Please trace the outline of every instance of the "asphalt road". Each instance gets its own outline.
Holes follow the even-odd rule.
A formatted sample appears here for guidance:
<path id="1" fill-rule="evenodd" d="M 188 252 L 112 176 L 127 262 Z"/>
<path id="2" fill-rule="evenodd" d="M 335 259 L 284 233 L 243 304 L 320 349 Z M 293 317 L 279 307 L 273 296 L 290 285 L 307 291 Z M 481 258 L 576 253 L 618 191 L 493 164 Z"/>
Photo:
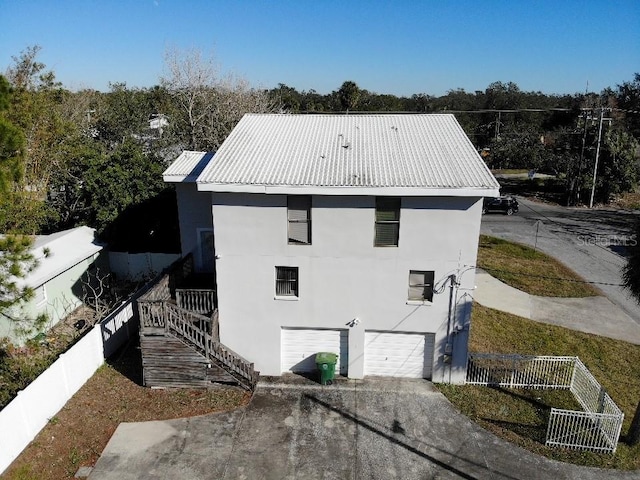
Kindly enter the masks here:
<path id="1" fill-rule="evenodd" d="M 640 325 L 640 307 L 622 286 L 621 268 L 626 264 L 626 247 L 640 240 L 633 233 L 633 224 L 639 213 L 609 209 L 570 208 L 534 202 L 518 197 L 520 212 L 509 217 L 500 213 L 485 214 L 482 220 L 481 233 L 506 239 L 533 246 L 559 260 L 597 287 L 612 301 Z"/>

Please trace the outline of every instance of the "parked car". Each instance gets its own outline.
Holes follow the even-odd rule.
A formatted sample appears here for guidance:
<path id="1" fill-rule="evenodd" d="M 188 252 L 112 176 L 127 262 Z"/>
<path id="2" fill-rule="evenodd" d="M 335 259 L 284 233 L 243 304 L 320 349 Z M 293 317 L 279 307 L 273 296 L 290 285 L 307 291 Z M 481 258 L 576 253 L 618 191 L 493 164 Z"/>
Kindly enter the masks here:
<path id="1" fill-rule="evenodd" d="M 514 197 L 508 196 L 499 196 L 501 197 L 489 198 L 484 198 L 483 204 L 483 208 L 482 213 L 484 214 L 490 212 L 502 212 L 507 215 L 511 215 L 519 211 L 519 205 L 517 201 Z"/>

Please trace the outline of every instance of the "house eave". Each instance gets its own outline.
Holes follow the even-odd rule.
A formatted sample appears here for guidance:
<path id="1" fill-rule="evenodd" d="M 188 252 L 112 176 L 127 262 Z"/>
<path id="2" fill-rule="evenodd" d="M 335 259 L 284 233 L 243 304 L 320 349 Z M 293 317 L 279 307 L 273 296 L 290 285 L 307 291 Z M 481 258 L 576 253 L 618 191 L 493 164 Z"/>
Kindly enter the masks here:
<path id="1" fill-rule="evenodd" d="M 495 197 L 499 195 L 499 187 L 457 187 L 453 188 L 441 187 L 368 187 L 346 186 L 303 186 L 281 185 L 259 185 L 231 184 L 197 183 L 198 190 L 203 191 L 225 193 L 243 193 L 266 194 L 297 195 L 358 196 L 432 196 L 455 197 Z"/>
<path id="2" fill-rule="evenodd" d="M 163 181 L 166 183 L 195 183 L 198 175 L 163 175 Z"/>

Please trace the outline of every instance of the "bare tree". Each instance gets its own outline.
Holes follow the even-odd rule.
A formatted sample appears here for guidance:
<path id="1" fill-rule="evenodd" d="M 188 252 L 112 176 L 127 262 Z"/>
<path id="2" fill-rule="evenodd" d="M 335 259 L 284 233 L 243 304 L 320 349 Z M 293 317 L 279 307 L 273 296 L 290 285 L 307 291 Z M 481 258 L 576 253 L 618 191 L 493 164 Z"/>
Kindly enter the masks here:
<path id="1" fill-rule="evenodd" d="M 182 128 L 188 148 L 194 150 L 216 150 L 244 114 L 249 113 L 263 113 L 275 110 L 274 105 L 269 99 L 268 92 L 251 88 L 244 78 L 228 75 L 223 77 L 212 56 L 205 56 L 197 49 L 184 51 L 169 49 L 165 54 L 165 66 L 167 74 L 161 78 L 161 83 L 175 99 L 180 111 L 181 119 L 173 119 L 174 128 Z"/>

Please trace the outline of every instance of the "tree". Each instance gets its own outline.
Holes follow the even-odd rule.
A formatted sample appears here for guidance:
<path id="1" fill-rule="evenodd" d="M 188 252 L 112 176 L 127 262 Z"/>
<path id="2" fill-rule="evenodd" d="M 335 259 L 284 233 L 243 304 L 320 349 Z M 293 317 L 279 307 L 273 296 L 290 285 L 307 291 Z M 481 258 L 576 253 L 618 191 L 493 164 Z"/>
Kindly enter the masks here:
<path id="1" fill-rule="evenodd" d="M 604 137 L 596 186 L 599 197 L 603 202 L 608 203 L 613 196 L 631 191 L 636 187 L 638 179 L 638 157 L 640 150 L 640 144 L 632 135 L 620 129 L 615 127 L 608 130 Z"/>
<path id="2" fill-rule="evenodd" d="M 537 131 L 532 128 L 527 128 L 526 126 L 514 125 L 506 128 L 502 131 L 499 137 L 494 139 L 490 144 L 491 153 L 490 158 L 490 168 L 514 168 L 518 169 L 523 168 L 530 170 L 538 170 L 547 165 L 550 153 L 541 140 L 542 135 Z"/>
<path id="3" fill-rule="evenodd" d="M 76 126 L 65 117 L 61 108 L 70 95 L 55 79 L 55 73 L 46 70 L 45 65 L 36 60 L 41 47 L 27 47 L 18 57 L 13 57 L 14 63 L 7 71 L 7 77 L 12 85 L 12 93 L 6 116 L 23 134 L 25 145 L 20 177 L 14 183 L 5 216 L 10 222 L 9 228 L 27 234 L 36 234 L 45 220 L 47 212 L 45 203 L 50 179 L 53 172 L 64 167 L 67 159 L 64 151 L 68 138 L 78 134 Z"/>
<path id="4" fill-rule="evenodd" d="M 105 155 L 89 156 L 85 158 L 85 170 L 81 173 L 83 181 L 78 193 L 84 210 L 83 218 L 87 223 L 95 228 L 104 240 L 110 240 L 105 235 L 109 226 L 127 207 L 140 203 L 153 197 L 165 188 L 161 175 L 164 168 L 159 161 L 143 153 L 141 145 L 132 140 L 127 140 L 111 154 Z"/>
<path id="5" fill-rule="evenodd" d="M 19 280 L 35 268 L 35 261 L 33 256 L 30 252 L 32 241 L 29 236 L 21 235 L 9 235 L 0 237 L 0 312 L 4 312 L 8 308 L 14 305 L 21 299 L 28 299 L 34 294 L 28 287 L 21 285 Z"/>
<path id="6" fill-rule="evenodd" d="M 172 96 L 177 104 L 178 118 L 173 118 L 172 127 L 175 131 L 182 133 L 182 139 L 186 147 L 193 150 L 216 150 L 244 114 L 274 111 L 274 107 L 267 92 L 251 89 L 245 79 L 231 76 L 221 77 L 218 68 L 211 57 L 204 57 L 199 50 L 181 51 L 171 49 L 165 53 L 165 65 L 168 74 L 161 78 L 161 84 Z"/>
<path id="7" fill-rule="evenodd" d="M 56 231 L 63 230 L 86 224 L 92 225 L 94 215 L 91 204 L 91 191 L 87 190 L 86 176 L 105 160 L 106 147 L 89 136 L 80 136 L 70 140 L 65 146 L 68 156 L 68 161 L 65 168 L 54 170 L 50 182 L 47 203 L 50 213 L 46 227 L 47 231 Z"/>
<path id="8" fill-rule="evenodd" d="M 269 94 L 277 106 L 279 111 L 294 113 L 299 113 L 301 108 L 301 102 L 302 95 L 294 88 L 290 87 L 283 83 L 279 83 L 277 88 L 270 90 Z"/>
<path id="9" fill-rule="evenodd" d="M 343 110 L 347 111 L 347 112 L 356 108 L 359 102 L 362 92 L 356 83 L 352 81 L 345 81 L 341 86 L 337 93 L 338 98 L 341 106 Z"/>
<path id="10" fill-rule="evenodd" d="M 24 147 L 25 140 L 21 130 L 10 122 L 6 116 L 6 112 L 10 103 L 9 99 L 11 92 L 11 86 L 5 78 L 0 75 L 0 192 L 6 197 L 11 188 L 12 184 L 16 182 L 20 179 L 23 167 Z M 3 224 L 2 219 L 0 216 L 0 226 Z"/>
<path id="11" fill-rule="evenodd" d="M 638 113 L 640 110 L 640 73 L 635 73 L 633 81 L 625 82 L 621 85 L 618 85 L 618 90 L 616 96 L 617 106 L 624 111 L 624 121 L 629 132 L 640 142 L 640 114 Z"/>

